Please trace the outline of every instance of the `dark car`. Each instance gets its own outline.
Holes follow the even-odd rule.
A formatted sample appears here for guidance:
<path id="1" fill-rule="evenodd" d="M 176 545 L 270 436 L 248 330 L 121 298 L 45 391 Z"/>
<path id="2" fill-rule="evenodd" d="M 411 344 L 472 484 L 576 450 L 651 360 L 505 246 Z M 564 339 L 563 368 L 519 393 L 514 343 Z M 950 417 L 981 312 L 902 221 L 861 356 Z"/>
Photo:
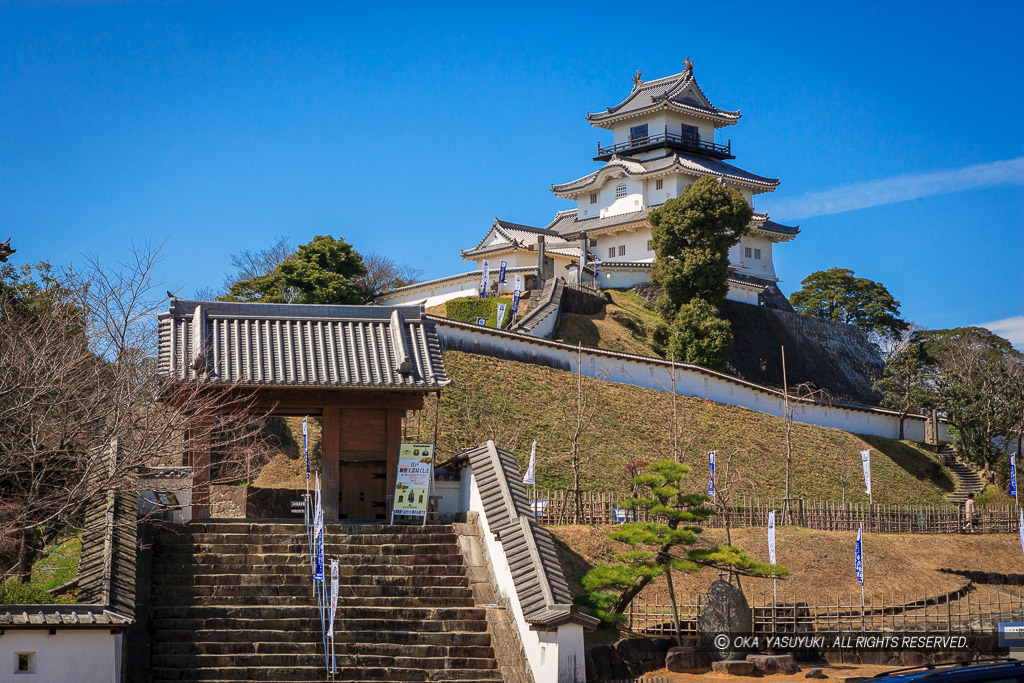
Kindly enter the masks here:
<path id="1" fill-rule="evenodd" d="M 874 676 L 870 681 L 884 681 L 888 683 L 907 683 L 925 680 L 946 683 L 1024 683 L 1024 661 L 1008 659 L 1000 659 L 945 665 L 933 665 L 892 671 Z"/>

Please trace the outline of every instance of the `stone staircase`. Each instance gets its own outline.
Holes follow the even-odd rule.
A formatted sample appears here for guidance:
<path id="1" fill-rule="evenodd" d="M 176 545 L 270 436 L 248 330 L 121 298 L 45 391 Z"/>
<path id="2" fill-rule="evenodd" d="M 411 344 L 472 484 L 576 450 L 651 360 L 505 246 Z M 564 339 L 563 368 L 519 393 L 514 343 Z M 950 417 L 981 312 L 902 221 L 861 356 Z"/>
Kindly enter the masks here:
<path id="1" fill-rule="evenodd" d="M 939 455 L 943 458 L 945 465 L 957 478 L 957 484 L 955 490 L 947 495 L 947 499 L 953 504 L 962 505 L 966 501 L 968 493 L 980 493 L 985 487 L 981 477 L 975 469 L 960 458 L 956 451 L 946 446 L 939 451 Z"/>
<path id="2" fill-rule="evenodd" d="M 321 626 L 311 583 L 305 529 L 301 523 L 232 521 L 212 521 L 178 526 L 162 526 L 154 533 L 151 650 L 152 681 L 328 681 L 321 645 Z M 340 560 L 340 576 L 336 631 L 337 681 L 409 681 L 466 682 L 500 680 L 483 609 L 475 606 L 455 533 L 450 525 L 398 526 L 328 524 L 325 536 L 325 568 L 329 578 L 331 558 Z"/>

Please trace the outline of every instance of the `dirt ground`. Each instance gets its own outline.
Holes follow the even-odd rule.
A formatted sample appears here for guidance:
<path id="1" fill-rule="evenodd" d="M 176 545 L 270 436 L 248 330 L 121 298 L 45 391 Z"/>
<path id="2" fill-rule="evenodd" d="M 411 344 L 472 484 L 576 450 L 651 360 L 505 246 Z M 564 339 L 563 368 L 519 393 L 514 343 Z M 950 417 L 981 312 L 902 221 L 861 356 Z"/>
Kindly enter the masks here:
<path id="1" fill-rule="evenodd" d="M 1021 571 L 1021 549 L 1016 534 L 954 535 L 869 534 L 863 535 L 867 596 L 887 599 L 932 596 L 958 588 L 963 581 L 960 577 L 938 571 L 942 568 L 978 570 L 1013 574 Z M 781 526 L 777 531 L 777 562 L 790 570 L 789 576 L 778 583 L 779 599 L 813 602 L 815 596 L 846 597 L 854 594 L 859 601 L 859 587 L 853 569 L 855 532 L 829 532 Z M 610 561 L 626 547 L 606 537 L 613 527 L 551 527 L 558 539 L 564 543 L 560 556 L 574 590 L 579 590 L 578 581 L 591 565 Z M 766 530 L 759 528 L 732 529 L 732 543 L 762 562 L 767 559 Z M 717 575 L 711 568 L 695 574 L 678 575 L 676 591 L 688 596 L 705 592 Z M 754 603 L 771 596 L 771 579 L 742 578 L 744 591 Z M 725 543 L 724 530 L 712 529 L 702 533 L 702 543 Z M 1012 587 L 1013 594 L 1020 588 Z"/>
<path id="2" fill-rule="evenodd" d="M 795 674 L 778 674 L 754 678 L 730 676 L 723 674 L 706 673 L 698 674 L 687 674 L 670 672 L 666 669 L 661 669 L 644 674 L 639 680 L 645 682 L 650 679 L 657 681 L 659 677 L 672 683 L 708 683 L 712 682 L 757 680 L 772 683 L 779 683 L 791 681 L 805 681 L 804 675 L 812 669 L 819 668 L 831 681 L 837 681 L 841 677 L 869 677 L 898 668 L 875 665 L 829 665 L 825 663 L 800 663 L 801 671 Z"/>

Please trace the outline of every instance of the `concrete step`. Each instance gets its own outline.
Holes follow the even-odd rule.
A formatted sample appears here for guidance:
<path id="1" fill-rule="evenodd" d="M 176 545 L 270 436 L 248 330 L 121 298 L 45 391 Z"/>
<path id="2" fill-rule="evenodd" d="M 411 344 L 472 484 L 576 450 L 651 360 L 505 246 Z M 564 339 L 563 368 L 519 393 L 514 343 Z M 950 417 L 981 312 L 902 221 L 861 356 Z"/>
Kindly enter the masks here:
<path id="1" fill-rule="evenodd" d="M 163 525 L 158 529 L 158 533 L 238 533 L 257 536 L 261 534 L 305 534 L 305 526 L 302 520 L 256 521 L 224 520 L 208 520 L 200 522 L 193 522 L 183 525 Z M 451 524 L 439 524 L 419 526 L 405 525 L 353 524 L 326 522 L 325 533 L 343 535 L 376 534 L 394 534 L 416 536 L 423 534 L 454 533 Z"/>
<path id="2" fill-rule="evenodd" d="M 310 558 L 305 552 L 283 553 L 264 553 L 255 550 L 245 553 L 162 553 L 154 556 L 154 561 L 179 567 L 199 567 L 206 566 L 260 564 L 271 565 L 310 565 Z M 461 555 L 449 547 L 448 552 L 440 553 L 394 554 L 342 554 L 330 552 L 325 548 L 325 561 L 337 559 L 341 566 L 358 565 L 391 565 L 396 564 L 410 566 L 416 565 L 455 564 L 462 564 Z"/>
<path id="3" fill-rule="evenodd" d="M 246 681 L 319 681 L 328 680 L 325 666 L 315 667 L 248 667 L 180 668 L 154 667 L 152 673 L 153 683 L 162 683 L 166 681 L 200 681 L 207 683 Z M 348 667 L 339 666 L 332 680 L 339 683 L 351 681 L 428 682 L 446 683 L 484 681 L 502 681 L 500 672 L 495 669 L 473 670 L 444 670 L 428 671 L 418 668 L 403 669 L 392 667 L 369 668 L 360 666 Z"/>
<path id="4" fill-rule="evenodd" d="M 310 574 L 308 570 L 303 572 L 273 572 L 245 574 L 235 573 L 214 573 L 204 574 L 166 573 L 162 571 L 154 576 L 154 585 L 156 593 L 165 586 L 215 586 L 219 585 L 230 586 L 305 585 L 312 591 Z M 366 585 L 383 586 L 428 587 L 468 587 L 468 579 L 461 567 L 459 572 L 430 572 L 414 574 L 409 572 L 392 572 L 387 575 L 376 575 L 372 574 L 344 576 L 339 570 L 339 586 L 362 586 Z"/>
<path id="5" fill-rule="evenodd" d="M 251 607 L 255 605 L 267 607 L 307 607 L 316 603 L 311 591 L 304 591 L 304 595 L 290 596 L 199 596 L 192 595 L 164 596 L 153 602 L 152 609 L 174 606 L 181 606 L 189 609 L 203 607 Z M 363 597 L 352 595 L 339 597 L 338 609 L 363 608 L 465 608 L 475 606 L 475 601 L 470 593 L 459 597 Z"/>
<path id="6" fill-rule="evenodd" d="M 206 618 L 189 616 L 183 617 L 162 617 L 154 615 L 152 622 L 152 630 L 229 630 L 255 632 L 266 629 L 273 630 L 305 629 L 318 632 L 321 628 L 319 616 L 313 608 L 310 615 L 290 618 L 249 618 L 215 617 Z M 345 617 L 340 619 L 336 618 L 336 631 L 367 631 L 376 632 L 387 631 L 442 632 L 451 630 L 460 631 L 481 632 L 487 630 L 486 621 L 469 619 L 431 620 L 422 621 L 396 618 L 392 619 L 369 618 L 363 619 Z"/>
<path id="7" fill-rule="evenodd" d="M 322 643 L 317 635 L 316 641 L 296 642 L 209 641 L 182 640 L 178 641 L 159 641 L 152 644 L 152 650 L 155 655 L 240 655 L 259 654 L 304 655 L 317 650 L 311 646 Z M 413 645 L 406 643 L 395 643 L 343 642 L 336 639 L 335 652 L 339 655 L 353 654 L 396 657 L 427 658 L 443 657 L 493 658 L 493 649 L 488 645 Z M 462 634 L 478 638 L 480 634 Z"/>
<path id="8" fill-rule="evenodd" d="M 162 585 L 154 600 L 167 604 L 172 604 L 177 597 L 227 599 L 233 598 L 258 599 L 273 597 L 292 597 L 308 599 L 313 596 L 312 581 L 306 581 L 283 584 L 276 583 L 268 585 L 197 585 L 193 584 L 173 585 Z M 416 587 L 401 585 L 386 586 L 382 585 L 339 585 L 339 598 L 382 599 L 394 598 L 398 599 L 417 598 L 431 599 L 440 598 L 460 598 L 471 596 L 471 592 L 466 588 L 460 586 L 444 587 Z"/>
<path id="9" fill-rule="evenodd" d="M 154 557 L 163 557 L 168 555 L 183 554 L 205 555 L 293 554 L 307 557 L 311 549 L 305 538 L 287 542 L 267 542 L 259 541 L 247 543 L 227 541 L 181 542 L 161 545 L 154 549 Z M 336 542 L 328 538 L 323 551 L 332 555 L 368 555 L 451 554 L 459 548 L 453 543 L 422 543 L 374 544 L 343 542 Z"/>
<path id="10" fill-rule="evenodd" d="M 301 605 L 257 606 L 251 605 L 233 606 L 189 605 L 153 605 L 152 610 L 153 617 L 162 619 L 181 618 L 208 619 L 301 619 L 317 613 L 314 605 Z M 402 607 L 354 606 L 346 604 L 339 606 L 337 615 L 347 620 L 378 620 L 383 623 L 397 620 L 404 621 L 426 622 L 460 620 L 486 620 L 485 609 L 473 607 Z"/>
<path id="11" fill-rule="evenodd" d="M 303 563 L 304 558 L 298 558 L 293 562 L 247 562 L 235 555 L 232 562 L 201 564 L 182 563 L 178 564 L 166 562 L 154 563 L 154 578 L 171 575 L 249 574 L 300 575 L 311 575 L 311 568 L 308 562 Z M 372 558 L 373 562 L 353 564 L 339 563 L 339 577 L 356 576 L 407 576 L 454 575 L 465 572 L 462 562 L 434 562 L 420 561 L 411 556 L 400 562 L 386 562 L 384 558 Z M 325 556 L 325 564 L 329 565 L 330 556 Z"/>
<path id="12" fill-rule="evenodd" d="M 300 654 L 157 654 L 152 657 L 153 666 L 158 667 L 176 668 L 281 667 L 293 666 L 302 667 L 322 665 L 324 661 L 322 646 L 318 650 Z M 468 669 L 483 670 L 497 668 L 494 658 L 446 657 L 420 657 L 354 654 L 340 653 L 335 650 L 332 660 L 339 667 L 421 669 L 425 671 L 440 670 L 463 670 Z"/>
<path id="13" fill-rule="evenodd" d="M 277 543 L 309 543 L 305 530 L 302 528 L 294 533 L 263 533 L 257 534 L 237 533 L 191 532 L 171 533 L 163 532 L 157 536 L 161 545 L 216 543 L 270 544 Z M 337 534 L 328 530 L 324 536 L 328 543 L 351 543 L 371 546 L 389 544 L 395 545 L 440 543 L 445 545 L 457 542 L 457 536 L 450 530 L 445 533 L 416 533 L 394 534 L 373 533 L 359 534 Z"/>

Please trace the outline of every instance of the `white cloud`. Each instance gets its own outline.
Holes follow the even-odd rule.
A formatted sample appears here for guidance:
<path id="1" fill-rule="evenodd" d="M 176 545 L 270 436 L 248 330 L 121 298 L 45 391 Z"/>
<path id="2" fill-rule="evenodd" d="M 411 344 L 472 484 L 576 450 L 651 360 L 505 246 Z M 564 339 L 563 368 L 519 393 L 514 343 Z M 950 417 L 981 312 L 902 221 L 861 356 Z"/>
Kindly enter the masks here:
<path id="1" fill-rule="evenodd" d="M 802 196 L 779 200 L 771 204 L 770 211 L 775 218 L 792 220 L 839 213 L 876 206 L 892 204 L 924 197 L 950 193 L 977 188 L 1008 184 L 1024 184 L 1024 156 L 1018 158 L 968 166 L 963 168 L 943 171 L 905 174 L 876 180 L 853 183 L 828 190 L 806 193 Z"/>
<path id="2" fill-rule="evenodd" d="M 1007 339 L 1018 349 L 1024 351 L 1024 315 L 1018 315 L 978 325 Z"/>

